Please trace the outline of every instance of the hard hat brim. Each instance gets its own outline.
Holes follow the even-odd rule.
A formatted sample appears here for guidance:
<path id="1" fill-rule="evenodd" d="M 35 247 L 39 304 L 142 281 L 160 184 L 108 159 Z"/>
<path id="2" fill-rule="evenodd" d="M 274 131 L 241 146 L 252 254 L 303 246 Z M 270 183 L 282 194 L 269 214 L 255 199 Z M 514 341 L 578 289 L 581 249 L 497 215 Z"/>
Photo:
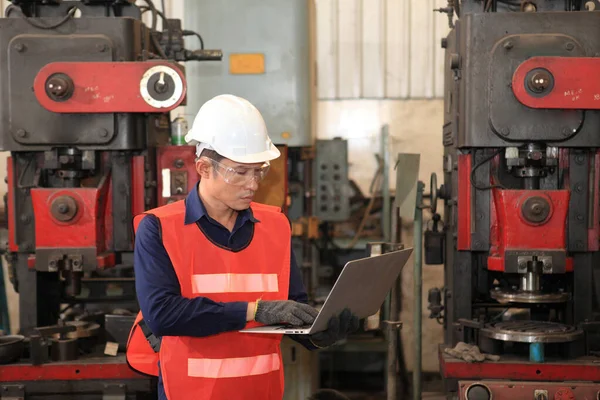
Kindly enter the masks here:
<path id="1" fill-rule="evenodd" d="M 270 161 L 278 158 L 281 154 L 275 145 L 271 142 L 270 149 L 260 153 L 251 154 L 244 156 L 237 156 L 233 157 L 222 153 L 217 149 L 214 150 L 221 155 L 235 162 L 247 164 L 256 163 L 260 163 Z"/>

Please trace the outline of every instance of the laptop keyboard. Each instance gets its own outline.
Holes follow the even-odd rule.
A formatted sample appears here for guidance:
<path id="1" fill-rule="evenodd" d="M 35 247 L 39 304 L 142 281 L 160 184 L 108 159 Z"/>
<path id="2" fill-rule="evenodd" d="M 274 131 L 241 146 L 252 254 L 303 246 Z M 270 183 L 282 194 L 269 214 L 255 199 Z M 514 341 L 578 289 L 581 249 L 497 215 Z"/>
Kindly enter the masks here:
<path id="1" fill-rule="evenodd" d="M 280 330 L 297 329 L 309 329 L 312 325 L 297 326 L 291 325 L 286 325 L 276 328 Z"/>

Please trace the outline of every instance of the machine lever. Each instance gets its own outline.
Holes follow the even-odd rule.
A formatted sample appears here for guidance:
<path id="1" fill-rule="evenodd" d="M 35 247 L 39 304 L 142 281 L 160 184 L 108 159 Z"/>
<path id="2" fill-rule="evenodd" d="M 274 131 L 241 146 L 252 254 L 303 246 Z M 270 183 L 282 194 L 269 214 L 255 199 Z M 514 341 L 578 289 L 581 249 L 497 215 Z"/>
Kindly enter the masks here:
<path id="1" fill-rule="evenodd" d="M 457 322 L 461 325 L 462 325 L 469 328 L 477 329 L 481 329 L 485 326 L 484 325 L 483 321 L 472 320 L 468 319 L 460 318 Z"/>

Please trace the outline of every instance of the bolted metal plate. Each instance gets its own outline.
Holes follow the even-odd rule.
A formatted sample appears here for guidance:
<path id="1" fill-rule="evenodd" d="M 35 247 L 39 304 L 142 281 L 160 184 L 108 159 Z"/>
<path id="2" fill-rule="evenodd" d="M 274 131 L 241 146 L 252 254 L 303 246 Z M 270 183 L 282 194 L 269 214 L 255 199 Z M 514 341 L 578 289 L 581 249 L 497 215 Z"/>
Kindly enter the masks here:
<path id="1" fill-rule="evenodd" d="M 33 90 L 34 80 L 39 70 L 47 64 L 54 61 L 112 61 L 112 51 L 99 51 L 96 46 L 101 45 L 112 48 L 111 39 L 104 35 L 77 35 L 60 37 L 50 34 L 25 34 L 14 37 L 8 50 L 9 56 L 8 68 L 9 72 L 9 113 L 11 134 L 16 142 L 29 145 L 48 144 L 104 144 L 113 139 L 115 123 L 114 114 L 76 115 L 59 115 L 46 110 L 39 103 Z M 77 127 L 77 131 L 74 135 L 73 127 Z M 33 114 L 37 118 L 30 118 Z"/>
<path id="2" fill-rule="evenodd" d="M 580 130 L 584 120 L 583 110 L 533 110 L 516 101 L 509 101 L 515 98 L 510 84 L 514 72 L 519 65 L 533 54 L 541 52 L 545 55 L 552 56 L 570 57 L 585 56 L 585 49 L 572 37 L 560 34 L 527 34 L 506 36 L 496 43 L 492 50 L 489 69 L 489 106 L 490 112 L 489 121 L 492 131 L 506 141 L 542 140 L 561 141 L 569 138 L 574 135 Z"/>
<path id="3" fill-rule="evenodd" d="M 501 322 L 487 324 L 479 333 L 485 337 L 498 340 L 507 341 L 529 343 L 561 343 L 575 341 L 583 336 L 583 331 L 571 326 L 557 323 L 540 321 L 505 321 Z"/>

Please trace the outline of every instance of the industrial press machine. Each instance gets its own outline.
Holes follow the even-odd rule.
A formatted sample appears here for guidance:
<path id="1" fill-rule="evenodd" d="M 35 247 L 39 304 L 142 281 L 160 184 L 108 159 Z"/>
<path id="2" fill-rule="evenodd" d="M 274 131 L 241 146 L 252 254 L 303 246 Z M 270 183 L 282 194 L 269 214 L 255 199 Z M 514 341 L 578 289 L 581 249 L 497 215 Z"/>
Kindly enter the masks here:
<path id="1" fill-rule="evenodd" d="M 9 242 L 4 250 L 11 280 L 19 296 L 21 342 L 1 337 L 0 397 L 35 398 L 48 394 L 80 399 L 99 394 L 119 398 L 155 390 L 155 383 L 131 370 L 118 350 L 123 350 L 137 308 L 132 263 L 134 241 L 132 223 L 133 215 L 184 197 L 196 182 L 193 146 L 180 146 L 181 132 L 171 121 L 169 112 L 186 102 L 187 88 L 184 61 L 221 61 L 222 52 L 204 49 L 203 38 L 196 32 L 183 30 L 179 20 L 169 18 L 149 0 L 142 7 L 126 0 L 44 1 L 13 0 L 0 22 L 0 150 L 11 152 L 6 164 L 8 190 L 5 203 Z M 185 49 L 183 36 L 192 36 L 199 50 Z M 144 24 L 142 13 L 151 15 L 151 22 Z"/>
<path id="2" fill-rule="evenodd" d="M 444 179 L 439 189 L 433 179 L 431 200 L 444 199 L 444 240 L 430 241 L 427 251 L 434 260 L 445 265 L 445 288 L 429 292 L 432 317 L 443 319 L 446 340 L 439 353 L 441 373 L 446 382 L 448 393 L 463 399 L 600 399 L 600 243 L 600 101 L 600 1 L 557 0 L 453 0 L 441 11 L 447 13 L 452 30 L 440 45 L 445 48 L 444 149 Z M 499 355 L 501 360 L 470 363 L 451 356 L 444 351 L 460 342 L 478 345 L 482 352 Z"/>

